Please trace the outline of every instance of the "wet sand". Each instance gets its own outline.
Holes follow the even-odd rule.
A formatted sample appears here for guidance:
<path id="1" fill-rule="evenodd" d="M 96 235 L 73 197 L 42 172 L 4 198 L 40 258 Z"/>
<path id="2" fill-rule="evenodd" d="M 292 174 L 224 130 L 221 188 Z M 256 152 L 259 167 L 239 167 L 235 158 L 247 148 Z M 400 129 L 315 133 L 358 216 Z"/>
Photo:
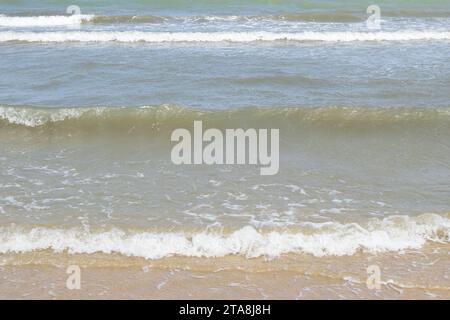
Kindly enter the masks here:
<path id="1" fill-rule="evenodd" d="M 445 245 L 432 245 L 419 252 L 415 251 L 372 255 L 360 254 L 349 257 L 331 257 L 317 258 L 307 255 L 287 255 L 272 260 L 231 257 L 208 259 L 175 257 L 152 261 L 115 255 L 72 255 L 44 252 L 21 255 L 1 255 L 1 261 L 9 263 L 1 266 L 0 298 L 5 299 L 450 299 L 450 260 L 448 250 Z M 68 265 L 80 265 L 80 289 L 67 289 L 66 282 L 69 276 L 66 272 Z M 378 266 L 380 270 L 380 288 L 369 289 L 367 283 L 369 266 Z M 52 264 L 42 264 L 43 260 Z"/>

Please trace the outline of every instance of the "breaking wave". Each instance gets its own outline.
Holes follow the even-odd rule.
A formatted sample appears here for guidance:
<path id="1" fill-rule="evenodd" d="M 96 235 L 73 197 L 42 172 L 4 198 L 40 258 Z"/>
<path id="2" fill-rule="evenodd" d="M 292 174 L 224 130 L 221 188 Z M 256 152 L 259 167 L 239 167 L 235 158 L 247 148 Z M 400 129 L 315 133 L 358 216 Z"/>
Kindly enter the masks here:
<path id="1" fill-rule="evenodd" d="M 0 227 L 0 253 L 22 253 L 38 250 L 52 250 L 56 252 L 67 252 L 71 254 L 84 253 L 119 253 L 126 256 L 142 257 L 148 259 L 159 259 L 172 256 L 203 257 L 221 257 L 229 255 L 239 255 L 249 258 L 262 257 L 276 257 L 282 254 L 292 253 L 297 254 L 310 254 L 317 257 L 354 255 L 359 252 L 373 253 L 411 249 L 418 249 L 425 245 L 427 241 L 445 243 L 449 243 L 450 227 L 450 218 L 434 214 L 425 214 L 414 218 L 405 216 L 393 216 L 382 220 L 374 219 L 365 226 L 354 223 L 342 224 L 334 222 L 320 223 L 306 223 L 298 226 L 298 231 L 291 232 L 287 230 L 264 232 L 247 226 L 230 233 L 207 231 L 190 233 L 184 232 L 128 232 L 120 229 L 98 232 L 92 232 L 84 230 L 36 227 L 27 229 L 18 225 Z"/>
<path id="2" fill-rule="evenodd" d="M 346 12 L 318 12 L 290 12 L 278 14 L 256 15 L 209 15 L 175 16 L 137 15 L 95 15 L 91 14 L 69 15 L 56 15 L 14 16 L 0 15 L 0 27 L 48 27 L 63 26 L 75 24 L 118 24 L 163 23 L 167 22 L 172 23 L 204 23 L 225 22 L 248 23 L 269 21 L 276 22 L 322 22 L 339 23 L 364 22 L 367 18 L 364 11 L 358 13 L 350 11 Z M 384 10 L 383 15 L 389 17 L 409 17 L 413 18 L 422 17 L 436 17 L 445 18 L 450 17 L 450 11 L 424 11 L 412 10 L 388 11 Z"/>
<path id="3" fill-rule="evenodd" d="M 95 15 L 82 15 L 60 16 L 4 16 L 0 15 L 0 27 L 19 27 L 23 28 L 26 27 L 48 27 L 67 26 L 76 25 L 87 22 L 92 21 Z"/>
<path id="4" fill-rule="evenodd" d="M 440 31 L 421 31 L 373 32 L 301 32 L 297 33 L 291 32 L 200 32 L 155 32 L 133 31 L 122 31 L 118 32 L 110 31 L 92 31 L 88 32 L 84 31 L 52 32 L 21 32 L 5 31 L 0 33 L 0 42 L 18 41 L 21 42 L 50 42 L 54 43 L 75 42 L 109 42 L 132 43 L 138 42 L 155 43 L 173 43 L 194 42 L 203 43 L 226 42 L 246 43 L 251 42 L 267 42 L 280 41 L 303 42 L 311 41 L 322 42 L 344 42 L 367 41 L 443 41 L 450 40 L 450 32 Z"/>
<path id="5" fill-rule="evenodd" d="M 345 125 L 349 126 L 367 123 L 373 126 L 378 126 L 406 124 L 423 125 L 450 124 L 450 108 L 446 107 L 438 108 L 386 108 L 348 107 L 285 107 L 265 108 L 251 107 L 231 109 L 200 109 L 184 107 L 173 105 L 161 105 L 159 106 L 125 107 L 36 107 L 0 106 L 0 128 L 11 126 L 34 128 L 44 128 L 49 126 L 53 128 L 68 126 L 72 127 L 101 126 L 113 125 L 119 123 L 123 125 L 148 126 L 157 123 L 170 127 L 185 124 L 191 126 L 194 119 L 203 119 L 219 127 L 239 124 L 240 121 L 254 125 L 280 122 L 292 126 L 308 123 L 317 124 L 332 124 L 338 126 Z"/>

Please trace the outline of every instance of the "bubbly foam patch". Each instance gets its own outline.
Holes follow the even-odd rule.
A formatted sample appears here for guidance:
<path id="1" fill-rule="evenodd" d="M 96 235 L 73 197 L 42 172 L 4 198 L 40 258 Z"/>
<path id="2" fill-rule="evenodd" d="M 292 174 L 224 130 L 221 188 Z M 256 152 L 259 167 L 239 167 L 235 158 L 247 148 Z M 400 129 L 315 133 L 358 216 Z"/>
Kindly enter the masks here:
<path id="1" fill-rule="evenodd" d="M 86 22 L 91 21 L 94 17 L 94 15 L 73 15 L 69 16 L 32 16 L 28 17 L 14 16 L 0 16 L 0 27 L 23 27 L 21 28 L 30 27 L 45 27 L 66 26 L 77 25 Z"/>
<path id="2" fill-rule="evenodd" d="M 268 232 L 261 232 L 250 226 L 246 226 L 231 233 L 227 233 L 207 231 L 194 233 L 176 232 L 128 232 L 118 229 L 100 232 L 91 232 L 78 229 L 56 229 L 37 227 L 28 229 L 16 226 L 0 227 L 0 253 L 14 252 L 19 253 L 49 249 L 58 252 L 66 251 L 72 254 L 79 253 L 118 253 L 128 256 L 142 257 L 149 259 L 158 259 L 171 256 L 204 257 L 222 257 L 228 255 L 240 255 L 249 258 L 265 256 L 274 257 L 287 253 L 306 253 L 319 257 L 332 255 L 337 256 L 352 255 L 360 251 L 371 253 L 421 248 L 427 241 L 449 243 L 450 227 L 450 218 L 435 214 L 427 214 L 414 218 L 403 216 L 395 216 L 381 220 L 373 219 L 365 227 L 356 223 L 344 224 L 331 222 L 318 224 L 306 223 L 299 227 L 302 232 L 292 232 L 280 230 Z"/>
<path id="3" fill-rule="evenodd" d="M 0 33 L 0 42 L 16 41 L 31 42 L 53 42 L 57 43 L 66 42 L 122 42 L 126 43 L 141 42 L 155 43 L 174 42 L 236 42 L 240 43 L 262 41 L 266 42 L 275 41 L 301 41 L 338 42 L 369 41 L 407 41 L 450 40 L 450 32 L 430 31 L 409 31 L 387 32 L 303 32 L 299 33 L 253 32 L 160 32 L 126 31 L 117 32 L 109 31 L 93 31 L 89 32 L 83 31 L 59 32 L 22 32 L 6 31 Z"/>
<path id="4" fill-rule="evenodd" d="M 0 107 L 0 119 L 6 121 L 11 124 L 23 125 L 29 127 L 35 127 L 43 125 L 47 123 L 63 121 L 69 119 L 78 118 L 89 112 L 98 115 L 106 110 L 103 108 L 53 108 L 55 109 L 48 108 L 46 109 L 32 108 Z"/>

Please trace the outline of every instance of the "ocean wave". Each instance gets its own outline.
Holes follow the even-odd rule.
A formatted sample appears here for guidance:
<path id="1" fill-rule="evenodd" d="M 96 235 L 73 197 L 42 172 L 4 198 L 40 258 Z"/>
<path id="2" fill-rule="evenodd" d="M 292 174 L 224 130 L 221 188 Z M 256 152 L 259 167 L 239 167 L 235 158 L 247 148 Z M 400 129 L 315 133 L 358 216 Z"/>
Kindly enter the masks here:
<path id="1" fill-rule="evenodd" d="M 241 23 L 270 21 L 275 22 L 279 21 L 300 22 L 360 22 L 366 19 L 364 15 L 358 16 L 352 13 L 340 13 L 318 12 L 293 12 L 289 13 L 268 15 L 209 15 L 187 16 L 97 16 L 90 22 L 95 23 L 148 23 L 171 22 L 194 23 L 225 22 L 237 22 Z"/>
<path id="2" fill-rule="evenodd" d="M 297 13 L 289 13 L 277 15 L 257 15 L 253 16 L 227 15 L 211 15 L 189 16 L 161 16 L 145 15 L 141 16 L 137 15 L 115 15 L 111 16 L 101 15 L 60 15 L 48 16 L 44 15 L 38 16 L 10 16 L 0 15 L 0 27 L 44 27 L 67 26 L 75 24 L 132 24 L 175 23 L 197 23 L 201 24 L 206 23 L 224 23 L 228 22 L 235 23 L 281 22 L 360 22 L 366 19 L 363 17 L 359 17 L 349 13 L 316 13 L 301 12 Z"/>
<path id="3" fill-rule="evenodd" d="M 0 27 L 44 27 L 63 26 L 75 24 L 118 24 L 173 23 L 222 23 L 226 22 L 237 23 L 282 22 L 317 22 L 342 23 L 363 22 L 368 18 L 364 11 L 358 13 L 350 11 L 348 12 L 289 12 L 278 14 L 256 15 L 203 15 L 181 16 L 134 15 L 95 15 L 91 14 L 71 15 L 49 15 L 27 16 L 14 16 L 0 15 Z M 450 11 L 431 11 L 403 10 L 401 11 L 384 11 L 383 15 L 388 17 L 415 18 L 445 18 L 450 17 Z"/>
<path id="4" fill-rule="evenodd" d="M 188 16 L 161 16 L 145 15 L 141 16 L 137 15 L 115 15 L 111 16 L 101 15 L 58 15 L 48 16 L 44 15 L 36 16 L 10 16 L 0 15 L 0 27 L 19 27 L 23 28 L 30 27 L 45 27 L 68 26 L 76 24 L 145 24 L 162 23 L 166 22 L 171 23 L 227 23 L 225 22 L 239 23 L 278 22 L 360 22 L 365 20 L 365 18 L 356 16 L 350 13 L 316 13 L 301 12 L 297 13 L 289 13 L 277 15 L 260 15 L 250 16 L 246 15 L 242 16 L 238 15 L 210 15 Z"/>
<path id="5" fill-rule="evenodd" d="M 15 107 L 6 107 L 0 106 L 0 119 L 9 124 L 22 125 L 28 127 L 36 127 L 51 123 L 60 122 L 66 120 L 79 118 L 88 113 L 92 116 L 99 116 L 109 110 L 106 108 L 51 108 Z"/>
<path id="6" fill-rule="evenodd" d="M 273 258 L 286 253 L 303 254 L 310 254 L 317 257 L 330 256 L 344 256 L 353 255 L 359 252 L 373 253 L 423 248 L 427 241 L 445 243 L 449 243 L 450 229 L 450 218 L 434 214 L 425 214 L 414 218 L 405 216 L 394 216 L 380 220 L 376 219 L 372 220 L 365 226 L 355 223 L 342 224 L 334 222 L 320 223 L 305 223 L 297 228 L 301 231 L 291 232 L 285 230 L 265 232 L 257 230 L 249 225 L 230 233 L 207 231 L 190 233 L 184 232 L 129 232 L 119 229 L 112 229 L 108 231 L 94 232 L 78 229 L 65 229 L 36 227 L 29 229 L 15 225 L 0 227 L 0 253 L 23 253 L 38 250 L 52 250 L 56 252 L 67 252 L 71 254 L 113 253 L 149 259 L 159 259 L 172 256 L 201 257 L 223 257 L 229 255 L 240 255 L 248 258 L 265 257 Z"/>
<path id="7" fill-rule="evenodd" d="M 388 41 L 445 41 L 450 40 L 450 32 L 440 31 L 406 31 L 386 32 L 382 31 L 378 32 L 302 32 L 298 33 L 292 32 L 202 32 L 159 32 L 125 31 L 116 32 L 110 31 L 95 31 L 41 32 L 21 32 L 5 31 L 0 33 L 0 42 L 8 42 L 12 41 L 27 42 L 51 42 L 55 43 L 74 42 L 109 42 L 132 43 L 140 42 L 155 43 L 184 43 L 194 42 L 203 43 L 226 42 L 246 43 L 251 42 L 267 42 L 280 41 L 303 42 L 311 41 L 322 42 Z"/>
<path id="8" fill-rule="evenodd" d="M 82 15 L 60 16 L 4 16 L 0 15 L 0 27 L 22 27 L 20 28 L 29 27 L 48 27 L 65 26 L 78 25 L 93 20 L 94 15 Z"/>
<path id="9" fill-rule="evenodd" d="M 235 126 L 241 122 L 253 125 L 280 122 L 291 127 L 303 124 L 321 124 L 339 126 L 349 126 L 367 123 L 373 126 L 412 124 L 416 126 L 425 125 L 450 124 L 450 107 L 434 108 L 384 108 L 362 107 L 281 107 L 267 108 L 249 107 L 230 109 L 199 109 L 166 104 L 157 106 L 125 107 L 62 107 L 0 106 L 0 128 L 7 126 L 15 126 L 31 128 L 44 128 L 49 126 L 53 129 L 59 127 L 64 128 L 68 126 L 73 128 L 87 126 L 100 126 L 104 128 L 110 125 L 120 124 L 124 126 L 140 126 L 149 127 L 156 123 L 168 127 L 187 125 L 191 126 L 194 119 L 202 119 L 219 127 Z"/>

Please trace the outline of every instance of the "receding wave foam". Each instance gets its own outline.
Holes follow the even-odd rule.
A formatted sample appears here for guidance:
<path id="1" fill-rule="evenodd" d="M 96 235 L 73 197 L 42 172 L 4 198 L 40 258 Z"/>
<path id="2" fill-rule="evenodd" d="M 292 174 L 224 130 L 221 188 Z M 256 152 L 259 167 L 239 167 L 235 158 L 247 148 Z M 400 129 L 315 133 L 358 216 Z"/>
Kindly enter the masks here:
<path id="1" fill-rule="evenodd" d="M 302 42 L 308 41 L 327 42 L 381 41 L 427 41 L 431 40 L 435 41 L 450 40 L 450 32 L 438 31 L 416 31 L 380 32 L 302 32 L 298 33 L 266 32 L 159 32 L 125 31 L 118 32 L 108 31 L 94 31 L 88 32 L 80 31 L 58 32 L 20 32 L 6 31 L 0 33 L 0 42 L 18 41 L 25 42 L 50 42 L 54 43 L 73 42 L 109 42 L 132 43 L 138 42 L 157 43 L 197 42 L 201 43 L 220 42 L 236 42 L 236 43 L 285 41 Z"/>
<path id="2" fill-rule="evenodd" d="M 94 17 L 94 15 L 82 15 L 60 16 L 0 16 L 0 27 L 46 27 L 67 26 L 78 25 L 85 22 L 91 21 Z"/>
<path id="3" fill-rule="evenodd" d="M 118 229 L 101 232 L 91 232 L 78 229 L 55 229 L 39 227 L 28 229 L 16 226 L 0 227 L 0 253 L 22 253 L 37 250 L 52 250 L 56 252 L 81 253 L 118 253 L 129 256 L 157 259 L 172 256 L 203 257 L 221 257 L 229 255 L 239 255 L 251 258 L 263 256 L 274 257 L 287 253 L 310 254 L 319 257 L 332 255 L 337 256 L 353 255 L 358 252 L 367 252 L 371 253 L 421 248 L 427 241 L 448 243 L 450 232 L 450 218 L 434 214 L 425 214 L 414 218 L 403 216 L 395 216 L 379 220 L 371 220 L 366 227 L 355 223 L 345 224 L 331 222 L 318 224 L 306 223 L 298 227 L 301 231 L 292 232 L 282 231 L 261 232 L 249 226 L 244 227 L 231 233 L 206 231 L 194 233 L 176 232 L 128 232 Z"/>

